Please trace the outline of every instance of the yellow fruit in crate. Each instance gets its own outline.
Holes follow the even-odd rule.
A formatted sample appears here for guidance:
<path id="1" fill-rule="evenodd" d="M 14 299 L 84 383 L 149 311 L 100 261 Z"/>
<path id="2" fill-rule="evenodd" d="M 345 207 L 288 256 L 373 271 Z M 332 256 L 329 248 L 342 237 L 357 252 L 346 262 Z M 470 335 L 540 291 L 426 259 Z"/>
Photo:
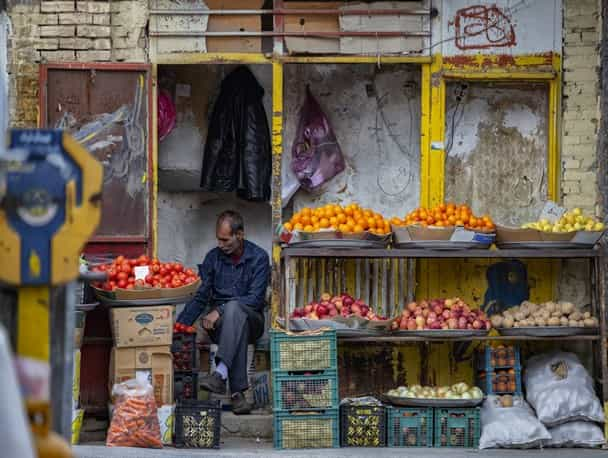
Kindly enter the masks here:
<path id="1" fill-rule="evenodd" d="M 595 223 L 594 230 L 596 231 L 600 231 L 604 230 L 605 226 L 603 223 L 599 222 L 596 222 L 598 223 Z"/>
<path id="2" fill-rule="evenodd" d="M 582 215 L 582 210 L 579 208 L 574 208 L 572 211 L 573 214 L 577 216 Z"/>

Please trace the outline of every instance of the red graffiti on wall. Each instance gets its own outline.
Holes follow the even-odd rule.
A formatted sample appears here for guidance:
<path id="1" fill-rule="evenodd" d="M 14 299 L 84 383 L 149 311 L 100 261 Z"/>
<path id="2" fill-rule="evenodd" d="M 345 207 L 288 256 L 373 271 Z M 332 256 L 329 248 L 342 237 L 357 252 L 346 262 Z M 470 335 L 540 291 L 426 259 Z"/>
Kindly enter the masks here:
<path id="1" fill-rule="evenodd" d="M 472 49 L 483 49 L 495 47 L 510 47 L 516 45 L 516 39 L 514 27 L 509 16 L 496 5 L 487 6 L 483 5 L 475 5 L 457 11 L 453 22 L 455 29 L 455 46 L 461 50 Z"/>

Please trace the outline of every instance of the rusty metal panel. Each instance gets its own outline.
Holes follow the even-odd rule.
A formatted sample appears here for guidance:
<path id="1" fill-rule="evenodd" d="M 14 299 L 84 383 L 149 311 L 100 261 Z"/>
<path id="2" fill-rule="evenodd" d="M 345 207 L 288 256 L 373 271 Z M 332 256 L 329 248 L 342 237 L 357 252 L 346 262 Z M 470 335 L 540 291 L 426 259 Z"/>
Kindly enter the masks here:
<path id="1" fill-rule="evenodd" d="M 147 236 L 149 223 L 149 186 L 148 181 L 149 133 L 149 91 L 146 71 L 122 71 L 106 69 L 77 69 L 49 68 L 46 83 L 46 99 L 43 103 L 45 118 L 43 122 L 46 126 L 67 129 L 104 164 L 104 176 L 102 218 L 96 236 Z"/>
<path id="2" fill-rule="evenodd" d="M 547 196 L 548 112 L 548 86 L 544 84 L 520 83 L 516 85 L 504 83 L 469 83 L 454 82 L 446 86 L 446 147 L 445 190 L 446 200 L 467 203 L 479 214 L 489 213 L 499 224 L 516 225 L 536 219 Z"/>

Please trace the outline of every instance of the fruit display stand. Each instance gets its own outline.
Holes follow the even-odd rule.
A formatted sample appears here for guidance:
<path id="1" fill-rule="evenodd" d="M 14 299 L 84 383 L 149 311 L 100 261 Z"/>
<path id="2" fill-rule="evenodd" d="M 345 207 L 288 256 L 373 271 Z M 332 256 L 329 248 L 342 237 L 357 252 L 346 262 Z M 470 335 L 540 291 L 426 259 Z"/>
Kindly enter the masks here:
<path id="1" fill-rule="evenodd" d="M 583 341 L 590 343 L 593 347 L 596 374 L 596 380 L 600 380 L 600 396 L 605 406 L 608 401 L 608 375 L 605 292 L 602 280 L 605 274 L 603 262 L 603 250 L 600 245 L 595 248 L 580 248 L 492 249 L 442 250 L 418 249 L 358 249 L 354 250 L 327 248 L 309 248 L 283 247 L 281 254 L 282 289 L 284 298 L 282 316 L 288 316 L 297 307 L 296 298 L 296 262 L 298 258 L 372 259 L 487 259 L 583 259 L 590 263 L 591 310 L 594 316 L 599 317 L 599 327 L 576 335 L 513 335 L 509 336 L 483 335 L 450 336 L 449 341 L 552 341 L 556 342 Z M 376 334 L 353 336 L 337 336 L 340 344 L 368 342 L 379 344 L 398 344 L 404 342 L 443 342 L 448 340 L 448 332 L 445 336 L 440 333 L 433 335 L 410 335 L 403 332 L 392 334 L 388 333 L 381 335 Z M 413 292 L 408 292 L 407 297 L 413 297 Z"/>

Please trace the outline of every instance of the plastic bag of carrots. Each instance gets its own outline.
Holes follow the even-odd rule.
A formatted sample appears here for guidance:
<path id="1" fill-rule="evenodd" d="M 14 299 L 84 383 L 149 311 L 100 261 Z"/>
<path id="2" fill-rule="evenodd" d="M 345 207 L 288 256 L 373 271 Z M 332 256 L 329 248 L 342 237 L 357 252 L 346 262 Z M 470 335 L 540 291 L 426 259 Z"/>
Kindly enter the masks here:
<path id="1" fill-rule="evenodd" d="M 110 447 L 115 446 L 153 448 L 162 448 L 161 436 L 153 387 L 147 379 L 143 377 L 126 381 L 113 386 L 112 394 L 115 404 L 115 408 L 105 444 Z"/>

